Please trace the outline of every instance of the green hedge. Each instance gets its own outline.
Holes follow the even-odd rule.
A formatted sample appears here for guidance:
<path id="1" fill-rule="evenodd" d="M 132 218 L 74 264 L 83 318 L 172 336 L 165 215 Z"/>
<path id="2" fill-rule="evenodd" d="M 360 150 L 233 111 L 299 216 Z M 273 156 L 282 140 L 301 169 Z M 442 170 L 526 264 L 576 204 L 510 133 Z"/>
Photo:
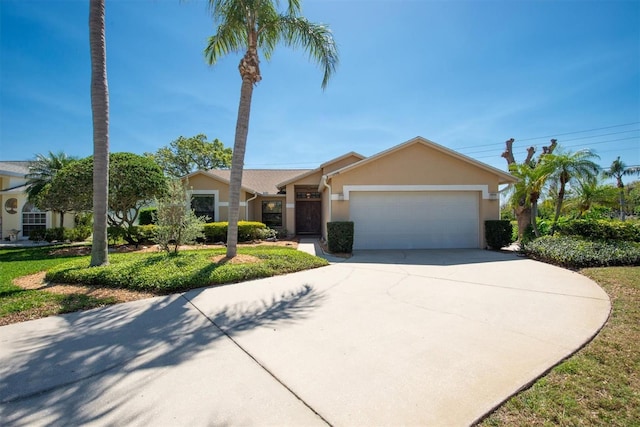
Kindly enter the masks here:
<path id="1" fill-rule="evenodd" d="M 488 246 L 492 249 L 499 250 L 503 247 L 510 245 L 515 240 L 512 240 L 513 236 L 513 226 L 509 220 L 487 220 L 485 223 L 485 238 Z"/>
<path id="2" fill-rule="evenodd" d="M 579 236 L 591 240 L 618 240 L 640 242 L 640 222 L 636 221 L 602 220 L 574 220 L 558 224 L 558 234 L 569 236 Z"/>
<path id="3" fill-rule="evenodd" d="M 328 242 L 328 248 L 330 252 L 337 253 L 352 253 L 354 236 L 354 223 L 350 221 L 335 222 L 327 222 Z"/>
<path id="4" fill-rule="evenodd" d="M 238 221 L 238 241 L 243 242 L 261 239 L 266 228 L 265 224 L 260 222 L 246 221 Z M 227 238 L 227 234 L 228 222 L 218 222 L 208 223 L 204 225 L 204 232 L 206 241 L 210 243 L 226 242 Z"/>
<path id="5" fill-rule="evenodd" d="M 142 225 L 140 226 L 155 224 L 155 219 L 157 211 L 157 207 L 151 207 L 149 208 L 144 208 L 140 210 L 139 215 L 139 225 Z"/>
<path id="6" fill-rule="evenodd" d="M 107 232 L 109 241 L 113 244 L 118 244 L 124 241 L 130 244 L 153 244 L 154 242 L 156 226 L 152 224 L 148 225 L 133 226 L 128 229 L 121 227 L 108 227 Z"/>
<path id="7" fill-rule="evenodd" d="M 130 237 L 127 239 L 127 229 L 119 227 L 108 227 L 108 236 L 111 243 L 116 244 L 126 240 L 131 240 L 127 243 L 138 244 L 154 244 L 156 225 L 151 224 L 147 225 L 133 226 L 128 230 Z M 243 242 L 259 240 L 265 237 L 270 237 L 269 230 L 264 223 L 258 222 L 240 221 L 238 224 L 238 241 Z M 216 222 L 204 224 L 203 229 L 206 242 L 211 243 L 226 242 L 228 222 Z"/>
<path id="8" fill-rule="evenodd" d="M 580 268 L 604 266 L 640 265 L 640 244 L 627 241 L 592 241 L 572 236 L 544 236 L 525 245 L 523 249 L 524 253 L 533 258 L 542 261 L 570 268 Z"/>
<path id="9" fill-rule="evenodd" d="M 62 241 L 80 242 L 85 240 L 92 234 L 92 228 L 89 226 L 78 226 L 74 228 L 67 228 L 59 227 L 44 229 L 36 229 L 31 231 L 30 234 L 29 239 L 33 241 L 43 241 L 51 242 L 55 241 L 64 242 Z"/>

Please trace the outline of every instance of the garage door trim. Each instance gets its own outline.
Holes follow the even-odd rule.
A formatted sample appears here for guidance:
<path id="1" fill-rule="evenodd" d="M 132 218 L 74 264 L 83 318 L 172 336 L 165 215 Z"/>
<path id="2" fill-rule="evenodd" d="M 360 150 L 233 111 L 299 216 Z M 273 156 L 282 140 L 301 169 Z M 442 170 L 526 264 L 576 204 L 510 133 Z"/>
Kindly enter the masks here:
<path id="1" fill-rule="evenodd" d="M 385 191 L 389 192 L 408 191 L 416 192 L 435 191 L 463 191 L 467 192 L 472 191 L 478 191 L 482 193 L 482 199 L 489 200 L 498 200 L 498 193 L 489 193 L 488 185 L 478 184 L 474 185 L 343 185 L 343 197 L 337 200 L 350 200 L 350 192 L 354 191 L 377 192 Z"/>

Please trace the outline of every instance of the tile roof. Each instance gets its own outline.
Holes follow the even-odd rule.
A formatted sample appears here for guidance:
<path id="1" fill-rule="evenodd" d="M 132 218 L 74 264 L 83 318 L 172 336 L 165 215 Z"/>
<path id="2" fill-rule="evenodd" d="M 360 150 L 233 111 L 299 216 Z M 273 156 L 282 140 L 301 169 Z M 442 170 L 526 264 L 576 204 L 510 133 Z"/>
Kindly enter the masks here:
<path id="1" fill-rule="evenodd" d="M 272 194 L 277 194 L 279 190 L 277 184 L 303 174 L 308 173 L 311 169 L 244 169 L 243 172 L 242 186 L 250 190 L 261 194 L 265 193 Z M 221 179 L 229 183 L 230 173 L 230 169 L 213 169 L 206 172 Z"/>

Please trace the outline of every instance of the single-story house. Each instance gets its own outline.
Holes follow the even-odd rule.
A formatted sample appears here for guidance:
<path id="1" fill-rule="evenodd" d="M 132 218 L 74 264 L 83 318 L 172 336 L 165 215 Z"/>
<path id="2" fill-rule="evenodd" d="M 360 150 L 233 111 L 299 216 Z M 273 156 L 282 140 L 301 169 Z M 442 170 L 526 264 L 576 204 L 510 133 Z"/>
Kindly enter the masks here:
<path id="1" fill-rule="evenodd" d="M 28 239 L 31 230 L 55 227 L 59 227 L 59 214 L 51 212 L 43 212 L 28 201 L 26 190 L 27 180 L 26 176 L 29 172 L 29 161 L 0 161 L 0 239 Z M 66 215 L 64 219 L 64 226 L 68 228 L 74 227 L 73 215 Z"/>
<path id="2" fill-rule="evenodd" d="M 354 221 L 354 249 L 480 248 L 485 247 L 484 232 L 484 220 L 500 219 L 499 185 L 516 182 L 516 178 L 505 172 L 461 154 L 421 137 L 417 137 L 368 158 L 352 151 L 310 170 L 266 170 L 244 169 L 242 182 L 240 219 L 260 221 L 273 228 L 286 229 L 289 234 L 311 234 L 327 238 L 327 221 Z M 200 170 L 184 177 L 192 194 L 192 205 L 198 215 L 207 215 L 213 221 L 227 221 L 230 170 Z"/>

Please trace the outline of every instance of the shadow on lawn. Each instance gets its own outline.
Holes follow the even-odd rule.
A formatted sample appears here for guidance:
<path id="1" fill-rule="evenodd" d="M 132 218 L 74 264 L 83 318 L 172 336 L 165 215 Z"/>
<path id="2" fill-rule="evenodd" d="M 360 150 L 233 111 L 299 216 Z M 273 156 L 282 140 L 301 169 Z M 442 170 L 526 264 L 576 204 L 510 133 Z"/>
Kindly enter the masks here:
<path id="1" fill-rule="evenodd" d="M 57 249 L 61 248 L 61 246 L 43 246 L 41 247 L 22 247 L 8 248 L 0 247 L 0 262 L 31 261 L 35 261 L 56 258 L 77 258 L 79 255 L 72 253 L 51 254 Z"/>
<path id="2" fill-rule="evenodd" d="M 206 318 L 189 301 L 204 290 L 195 290 L 186 295 L 176 295 L 114 306 L 82 313 L 74 313 L 41 321 L 27 322 L 0 328 L 0 407 L 4 425 L 51 424 L 56 425 L 89 423 L 110 415 L 118 418 L 120 406 L 148 392 L 150 378 L 161 376 L 164 369 L 186 362 L 205 350 L 214 350 L 224 345 L 226 333 L 240 333 L 254 328 L 292 322 L 306 318 L 310 312 L 320 305 L 324 297 L 308 284 L 295 291 L 275 296 L 269 301 L 258 301 L 247 307 L 240 305 L 226 307 Z M 154 409 L 141 405 L 128 405 L 126 412 L 127 418 L 141 420 Z M 128 376 L 136 379 L 124 393 L 108 391 Z M 225 372 L 210 372 L 205 370 L 201 375 L 210 375 L 213 381 Z M 108 405 L 90 404 L 94 400 L 102 398 L 107 394 Z"/>

